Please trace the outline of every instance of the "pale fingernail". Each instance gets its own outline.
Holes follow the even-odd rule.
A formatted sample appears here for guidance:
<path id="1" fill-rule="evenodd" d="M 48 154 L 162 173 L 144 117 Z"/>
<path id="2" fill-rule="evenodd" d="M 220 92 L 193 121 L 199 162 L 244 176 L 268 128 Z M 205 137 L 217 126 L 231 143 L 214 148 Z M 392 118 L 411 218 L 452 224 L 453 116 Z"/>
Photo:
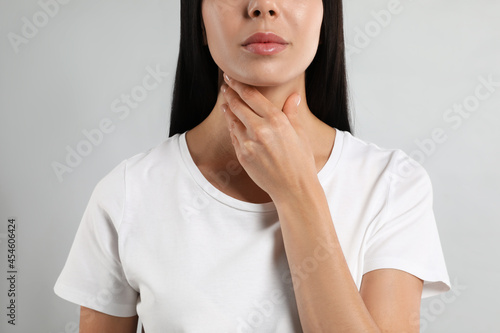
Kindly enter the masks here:
<path id="1" fill-rule="evenodd" d="M 296 104 L 298 107 L 301 101 L 301 96 L 299 95 L 296 99 Z"/>
<path id="2" fill-rule="evenodd" d="M 226 81 L 230 82 L 231 81 L 230 77 L 226 74 L 224 74 L 224 79 L 225 77 Z"/>

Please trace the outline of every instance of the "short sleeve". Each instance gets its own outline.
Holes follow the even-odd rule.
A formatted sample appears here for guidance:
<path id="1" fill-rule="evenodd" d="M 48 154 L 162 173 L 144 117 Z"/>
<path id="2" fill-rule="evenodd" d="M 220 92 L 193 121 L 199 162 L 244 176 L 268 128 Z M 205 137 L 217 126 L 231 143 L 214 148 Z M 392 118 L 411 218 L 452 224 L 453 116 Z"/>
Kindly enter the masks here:
<path id="1" fill-rule="evenodd" d="M 127 317 L 137 315 L 136 306 L 138 294 L 129 284 L 123 270 L 120 259 L 118 234 L 124 208 L 125 182 L 125 172 L 126 160 L 124 160 L 98 182 L 93 191 L 78 228 L 66 262 L 54 286 L 54 292 L 60 297 L 68 301 L 114 316 Z"/>
<path id="2" fill-rule="evenodd" d="M 387 174 L 388 186 L 388 193 L 384 209 L 378 220 L 374 220 L 374 225 L 368 236 L 364 258 L 363 274 L 376 269 L 391 268 L 405 271 L 423 280 L 424 282 L 422 298 L 433 296 L 450 290 L 451 287 L 442 249 L 437 227 L 433 210 L 433 190 L 429 176 L 422 166 L 401 151 L 397 151 Z"/>

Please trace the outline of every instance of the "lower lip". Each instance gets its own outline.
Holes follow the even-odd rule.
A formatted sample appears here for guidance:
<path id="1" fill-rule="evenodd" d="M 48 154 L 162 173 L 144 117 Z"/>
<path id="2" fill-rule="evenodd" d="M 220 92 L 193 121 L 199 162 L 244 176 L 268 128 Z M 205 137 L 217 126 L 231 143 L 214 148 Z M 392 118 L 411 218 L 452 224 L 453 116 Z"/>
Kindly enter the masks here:
<path id="1" fill-rule="evenodd" d="M 253 53 L 263 55 L 271 55 L 276 54 L 286 49 L 287 45 L 288 44 L 268 43 L 253 43 L 245 46 L 243 47 L 247 50 Z"/>

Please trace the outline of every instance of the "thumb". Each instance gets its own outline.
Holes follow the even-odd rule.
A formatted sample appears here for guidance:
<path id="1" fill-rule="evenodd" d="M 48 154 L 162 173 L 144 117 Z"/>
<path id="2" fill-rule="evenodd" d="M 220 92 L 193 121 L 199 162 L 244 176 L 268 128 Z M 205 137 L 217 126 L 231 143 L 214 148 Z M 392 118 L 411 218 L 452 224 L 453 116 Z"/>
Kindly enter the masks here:
<path id="1" fill-rule="evenodd" d="M 284 105 L 283 112 L 287 117 L 292 125 L 296 130 L 299 125 L 298 115 L 298 105 L 299 107 L 301 100 L 301 96 L 296 93 L 289 96 Z"/>

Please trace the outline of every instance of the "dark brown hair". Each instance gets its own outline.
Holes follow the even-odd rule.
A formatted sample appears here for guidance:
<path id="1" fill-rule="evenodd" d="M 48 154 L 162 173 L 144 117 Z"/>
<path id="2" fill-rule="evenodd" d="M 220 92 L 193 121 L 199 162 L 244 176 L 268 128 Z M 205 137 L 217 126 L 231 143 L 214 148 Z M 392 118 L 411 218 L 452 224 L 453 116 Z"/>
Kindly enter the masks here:
<path id="1" fill-rule="evenodd" d="M 208 47 L 203 42 L 201 4 L 203 0 L 181 0 L 181 18 L 180 43 L 171 110 L 169 137 L 177 133 L 182 133 L 193 128 L 199 124 L 209 115 L 217 101 L 218 91 L 218 67 L 212 58 Z M 312 113 L 322 121 L 332 127 L 342 130 L 351 132 L 348 104 L 343 21 L 343 11 L 342 0 L 323 0 L 324 13 L 321 31 L 321 40 L 315 58 L 306 70 L 305 81 L 306 96 L 308 105 Z"/>

